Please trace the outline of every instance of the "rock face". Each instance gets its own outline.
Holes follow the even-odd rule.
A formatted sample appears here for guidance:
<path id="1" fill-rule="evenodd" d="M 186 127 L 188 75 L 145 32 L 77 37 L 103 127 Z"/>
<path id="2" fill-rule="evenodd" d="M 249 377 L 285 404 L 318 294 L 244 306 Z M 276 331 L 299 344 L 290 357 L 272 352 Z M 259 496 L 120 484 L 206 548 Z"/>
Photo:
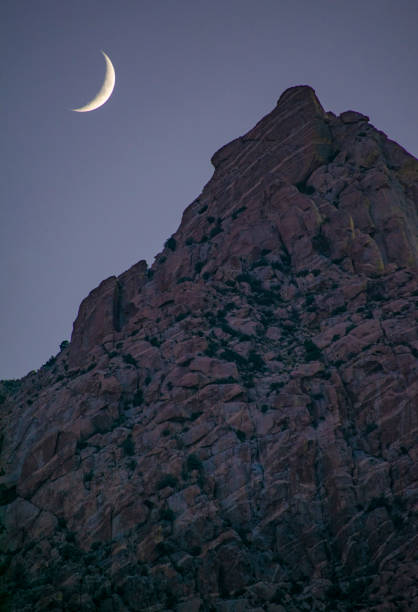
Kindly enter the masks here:
<path id="1" fill-rule="evenodd" d="M 418 609 L 416 551 L 417 414 L 418 162 L 356 112 L 325 113 L 310 86 L 288 89 L 268 117 L 213 155 L 214 174 L 200 196 L 185 210 L 180 226 L 149 270 L 143 260 L 117 278 L 108 278 L 82 302 L 69 345 L 36 373 L 0 384 L 2 445 L 0 559 L 2 609 L 15 612 L 68 611 L 259 611 L 275 612 L 369 610 L 385 612 Z"/>

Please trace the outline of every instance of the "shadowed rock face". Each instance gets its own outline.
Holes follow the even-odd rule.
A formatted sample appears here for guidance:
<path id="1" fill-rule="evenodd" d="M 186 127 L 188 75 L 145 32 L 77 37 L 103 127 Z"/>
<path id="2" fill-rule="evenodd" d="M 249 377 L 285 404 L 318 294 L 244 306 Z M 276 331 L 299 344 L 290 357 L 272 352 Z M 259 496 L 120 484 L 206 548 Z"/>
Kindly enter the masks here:
<path id="1" fill-rule="evenodd" d="M 2 609 L 17 612 L 100 610 L 112 612 L 175 610 L 179 612 L 266 610 L 270 612 L 369 610 L 385 612 L 417 609 L 414 509 L 416 505 L 417 356 L 418 161 L 368 123 L 368 117 L 349 110 L 338 117 L 324 111 L 310 86 L 287 89 L 275 109 L 246 134 L 213 155 L 214 174 L 199 197 L 185 210 L 180 226 L 149 270 L 143 260 L 119 277 L 108 278 L 82 302 L 70 343 L 52 362 L 18 382 L 0 383 L 2 445 L 0 559 Z"/>

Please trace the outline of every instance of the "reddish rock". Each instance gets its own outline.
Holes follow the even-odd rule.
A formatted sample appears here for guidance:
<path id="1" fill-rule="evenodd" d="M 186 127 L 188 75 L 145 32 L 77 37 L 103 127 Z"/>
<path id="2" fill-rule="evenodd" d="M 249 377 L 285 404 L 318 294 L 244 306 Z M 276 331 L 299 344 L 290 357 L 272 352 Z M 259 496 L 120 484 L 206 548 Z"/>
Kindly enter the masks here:
<path id="1" fill-rule="evenodd" d="M 284 92 L 275 108 L 250 131 L 220 149 L 212 158 L 215 172 L 200 196 L 185 209 L 180 226 L 149 270 L 143 260 L 123 274 L 103 281 L 81 304 L 70 343 L 52 362 L 19 381 L 0 381 L 1 470 L 0 475 L 0 607 L 11 612 L 41 612 L 45 610 L 161 611 L 165 610 L 286 611 L 410 610 L 418 608 L 414 535 L 417 472 L 418 332 L 417 234 L 418 162 L 356 112 L 325 113 L 311 88 L 300 85 Z"/>

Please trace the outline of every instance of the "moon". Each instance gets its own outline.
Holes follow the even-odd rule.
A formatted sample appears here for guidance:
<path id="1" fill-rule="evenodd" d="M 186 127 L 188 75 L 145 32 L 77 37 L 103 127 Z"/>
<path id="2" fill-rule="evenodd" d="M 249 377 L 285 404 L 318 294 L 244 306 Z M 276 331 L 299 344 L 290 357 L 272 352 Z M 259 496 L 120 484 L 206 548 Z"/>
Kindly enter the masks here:
<path id="1" fill-rule="evenodd" d="M 115 84 L 115 71 L 110 59 L 104 51 L 101 51 L 104 57 L 106 64 L 106 71 L 103 83 L 97 95 L 87 104 L 79 108 L 71 109 L 76 112 L 87 112 L 95 110 L 106 103 L 113 91 Z"/>

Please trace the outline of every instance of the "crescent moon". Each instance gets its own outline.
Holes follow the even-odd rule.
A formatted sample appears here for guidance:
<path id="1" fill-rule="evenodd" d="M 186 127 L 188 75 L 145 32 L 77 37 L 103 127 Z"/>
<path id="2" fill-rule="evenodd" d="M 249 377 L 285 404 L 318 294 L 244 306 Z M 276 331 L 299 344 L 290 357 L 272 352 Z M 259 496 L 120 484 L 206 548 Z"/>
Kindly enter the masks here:
<path id="1" fill-rule="evenodd" d="M 115 71 L 111 61 L 105 52 L 101 51 L 104 57 L 106 64 L 106 71 L 104 80 L 100 90 L 94 98 L 87 104 L 78 108 L 70 109 L 76 112 L 86 112 L 94 110 L 105 104 L 112 94 L 115 84 Z"/>

